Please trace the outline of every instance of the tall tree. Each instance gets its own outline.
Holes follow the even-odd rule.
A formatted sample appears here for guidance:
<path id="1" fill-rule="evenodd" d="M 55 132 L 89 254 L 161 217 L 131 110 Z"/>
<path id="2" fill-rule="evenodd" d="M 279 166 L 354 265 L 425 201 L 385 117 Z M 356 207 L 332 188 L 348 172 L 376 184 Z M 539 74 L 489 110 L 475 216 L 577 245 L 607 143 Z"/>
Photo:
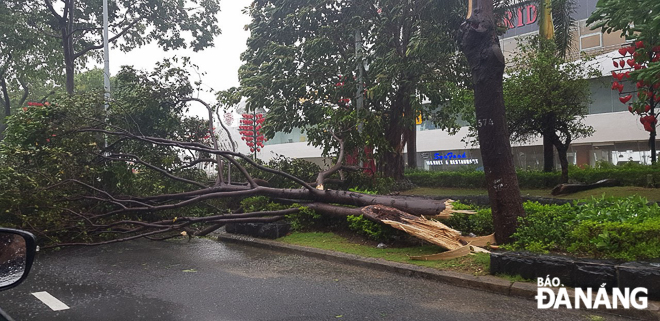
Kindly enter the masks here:
<path id="1" fill-rule="evenodd" d="M 572 140 L 593 134 L 593 128 L 581 122 L 588 113 L 588 107 L 590 100 L 589 76 L 599 74 L 598 70 L 587 67 L 581 62 L 569 62 L 557 55 L 554 41 L 538 37 L 520 46 L 520 52 L 512 60 L 511 67 L 507 68 L 508 77 L 504 83 L 504 89 L 508 126 L 513 141 L 523 142 L 540 136 L 557 149 L 562 171 L 561 182 L 565 184 L 568 180 L 568 166 L 567 151 Z"/>
<path id="2" fill-rule="evenodd" d="M 216 24 L 217 20 L 216 15 L 219 10 L 219 0 L 192 0 L 184 2 L 172 0 L 110 0 L 108 5 L 109 15 L 109 32 L 112 36 L 108 40 L 125 52 L 154 41 L 163 49 L 191 48 L 196 51 L 213 45 L 213 38 L 221 32 Z M 102 37 L 102 0 L 55 0 L 18 0 L 15 5 L 26 15 L 47 16 L 46 27 L 33 24 L 28 26 L 36 32 L 50 36 L 59 41 L 65 69 L 66 89 L 70 95 L 74 90 L 74 78 L 76 66 L 84 65 L 90 58 L 99 58 L 98 50 L 103 48 Z"/>
<path id="3" fill-rule="evenodd" d="M 28 15 L 22 11 L 18 2 L 2 1 L 0 5 L 0 107 L 2 107 L 0 132 L 4 132 L 5 124 L 4 118 L 10 116 L 12 112 L 24 104 L 28 99 L 35 100 L 42 100 L 54 83 L 48 80 L 58 79 L 49 72 L 61 66 L 61 55 L 49 49 L 57 45 L 53 39 L 38 32 L 30 26 L 39 27 L 44 27 L 42 17 L 37 14 Z"/>
<path id="4" fill-rule="evenodd" d="M 409 144 L 410 165 L 415 165 L 415 117 L 425 110 L 441 104 L 448 94 L 443 87 L 444 82 L 467 76 L 460 66 L 461 60 L 454 58 L 457 49 L 452 32 L 458 25 L 460 1 L 446 1 L 441 4 L 436 1 L 338 1 L 314 0 L 299 2 L 288 0 L 256 0 L 248 10 L 254 21 L 249 26 L 251 33 L 247 50 L 241 58 L 246 62 L 241 68 L 240 75 L 243 94 L 248 98 L 248 109 L 265 107 L 268 111 L 267 132 L 272 135 L 275 131 L 290 131 L 295 127 L 303 128 L 312 144 L 325 146 L 326 150 L 338 144 L 332 138 L 331 133 L 344 135 L 347 150 L 366 145 L 376 146 L 379 154 L 379 165 L 384 175 L 402 179 L 404 163 L 403 156 L 405 145 Z M 357 96 L 364 96 L 364 108 L 357 112 Z M 421 103 L 427 99 L 433 102 L 426 107 Z M 357 131 L 358 123 L 362 124 L 362 134 Z"/>
<path id="5" fill-rule="evenodd" d="M 465 54 L 472 70 L 472 76 L 474 87 L 474 97 L 478 138 L 483 161 L 486 180 L 494 223 L 495 234 L 498 244 L 509 242 L 511 236 L 516 230 L 518 217 L 524 215 L 517 178 L 514 166 L 506 120 L 503 92 L 503 75 L 505 64 L 497 35 L 495 15 L 493 11 L 494 7 L 492 0 L 470 0 L 470 11 L 467 19 L 462 25 L 461 49 Z"/>

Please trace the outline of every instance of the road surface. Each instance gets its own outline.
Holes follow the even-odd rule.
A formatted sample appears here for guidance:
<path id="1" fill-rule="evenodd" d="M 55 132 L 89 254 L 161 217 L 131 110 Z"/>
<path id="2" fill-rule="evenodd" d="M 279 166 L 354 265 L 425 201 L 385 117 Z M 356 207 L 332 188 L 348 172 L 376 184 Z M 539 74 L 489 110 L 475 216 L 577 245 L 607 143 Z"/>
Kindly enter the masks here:
<path id="1" fill-rule="evenodd" d="M 400 275 L 295 255 L 284 254 L 237 244 L 223 244 L 210 239 L 194 239 L 190 241 L 171 241 L 161 242 L 139 241 L 95 247 L 68 248 L 60 251 L 39 254 L 28 281 L 15 288 L 0 293 L 0 306 L 16 320 L 42 320 L 46 321 L 69 320 L 162 320 L 251 320 L 527 320 L 621 320 L 613 316 L 594 318 L 592 311 L 538 310 L 534 301 L 483 292 Z"/>

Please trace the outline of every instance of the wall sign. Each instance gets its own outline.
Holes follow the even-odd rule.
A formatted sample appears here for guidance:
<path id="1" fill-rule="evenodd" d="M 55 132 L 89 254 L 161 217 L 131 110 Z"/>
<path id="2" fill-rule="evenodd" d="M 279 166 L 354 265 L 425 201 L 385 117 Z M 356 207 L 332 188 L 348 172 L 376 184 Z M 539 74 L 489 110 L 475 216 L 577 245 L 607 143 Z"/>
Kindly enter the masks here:
<path id="1" fill-rule="evenodd" d="M 462 159 L 467 158 L 465 151 L 463 154 L 454 154 L 453 152 L 449 152 L 444 155 L 443 155 L 440 153 L 436 153 L 434 154 L 434 158 L 435 160 L 446 159 L 444 160 L 453 159 Z"/>
<path id="2" fill-rule="evenodd" d="M 464 165 L 477 164 L 479 163 L 478 159 L 474 158 L 468 158 L 465 152 L 461 154 L 456 154 L 452 152 L 447 152 L 446 154 L 438 153 L 434 154 L 433 160 L 426 160 L 425 162 L 427 166 L 436 165 Z"/>
<path id="3" fill-rule="evenodd" d="M 524 6 L 520 6 L 516 9 L 507 11 L 504 13 L 503 24 L 509 29 L 521 27 L 532 24 L 536 22 L 538 13 L 537 6 L 534 4 L 529 4 Z"/>

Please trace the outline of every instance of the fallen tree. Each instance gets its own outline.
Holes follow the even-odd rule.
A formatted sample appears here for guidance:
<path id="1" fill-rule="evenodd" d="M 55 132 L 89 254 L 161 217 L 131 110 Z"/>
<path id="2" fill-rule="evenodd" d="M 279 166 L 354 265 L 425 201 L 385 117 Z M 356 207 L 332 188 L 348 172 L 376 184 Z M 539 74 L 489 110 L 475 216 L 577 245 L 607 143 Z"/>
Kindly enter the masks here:
<path id="1" fill-rule="evenodd" d="M 12 179 L 21 182 L 1 196 L 10 196 L 13 188 L 19 195 L 8 208 L 9 215 L 2 218 L 5 223 L 30 230 L 41 236 L 45 247 L 105 244 L 143 238 L 156 239 L 203 236 L 229 223 L 274 222 L 309 209 L 321 215 L 339 217 L 362 215 L 373 221 L 391 225 L 421 238 L 450 250 L 467 244 L 457 232 L 437 222 L 432 223 L 421 216 L 447 218 L 455 212 L 449 200 L 438 200 L 416 197 L 376 195 L 323 188 L 343 167 L 342 137 L 335 135 L 340 147 L 338 164 L 321 171 L 312 183 L 283 171 L 265 166 L 234 150 L 234 145 L 220 140 L 228 133 L 226 129 L 218 135 L 212 135 L 219 120 L 217 108 L 197 99 L 178 99 L 177 103 L 199 102 L 208 109 L 210 121 L 195 121 L 180 132 L 170 133 L 168 138 L 144 135 L 144 126 L 129 131 L 91 115 L 77 112 L 74 107 L 86 108 L 90 98 L 69 97 L 51 105 L 33 108 L 13 118 L 3 150 L 5 166 L 17 169 Z M 249 210 L 235 206 L 235 200 L 255 196 L 263 196 L 290 207 L 273 210 Z M 268 187 L 251 173 L 263 172 L 278 176 L 296 184 L 298 188 Z M 419 233 L 419 224 L 427 226 L 428 233 Z M 200 166 L 206 166 L 207 172 L 202 171 Z"/>
<path id="2" fill-rule="evenodd" d="M 134 155 L 101 150 L 97 156 L 111 162 L 138 163 L 168 179 L 188 184 L 190 189 L 180 193 L 145 196 L 123 195 L 117 196 L 76 179 L 69 179 L 48 187 L 55 188 L 73 184 L 88 190 L 87 194 L 76 197 L 78 199 L 106 203 L 106 211 L 99 213 L 68 211 L 84 222 L 88 233 L 113 233 L 121 236 L 107 241 L 88 243 L 62 243 L 53 246 L 82 245 L 95 245 L 129 240 L 144 237 L 153 238 L 164 233 L 168 237 L 183 235 L 188 236 L 206 235 L 228 223 L 253 222 L 271 222 L 283 219 L 287 215 L 298 213 L 304 206 L 322 215 L 337 216 L 362 215 L 371 220 L 395 226 L 389 222 L 397 222 L 398 226 L 404 226 L 419 221 L 419 216 L 425 215 L 440 218 L 449 218 L 454 212 L 449 199 L 438 200 L 416 197 L 375 195 L 335 190 L 322 190 L 290 174 L 258 164 L 248 156 L 228 150 L 222 150 L 199 143 L 136 135 L 123 131 L 112 131 L 96 128 L 77 129 L 77 133 L 99 133 L 116 137 L 125 142 L 134 140 L 158 146 L 166 146 L 216 156 L 203 159 L 218 168 L 218 177 L 211 185 L 174 175 L 171 171 L 146 162 Z M 223 214 L 200 217 L 175 217 L 171 219 L 150 222 L 137 220 L 119 220 L 100 225 L 96 220 L 106 221 L 112 218 L 139 214 L 183 209 L 194 204 L 213 199 L 251 196 L 265 196 L 290 203 L 300 204 L 298 208 L 273 211 L 264 211 L 235 214 Z M 239 159 L 260 170 L 285 177 L 299 184 L 301 188 L 289 189 L 260 186 Z M 434 238 L 423 238 L 449 250 L 466 244 L 460 242 L 460 234 L 437 222 L 438 233 L 444 230 L 449 233 L 445 241 L 433 242 Z M 243 175 L 244 181 L 230 183 L 223 179 L 223 174 L 230 165 Z M 334 166 L 318 176 L 315 186 L 323 186 L 323 179 L 341 168 Z M 199 162 L 201 159 L 191 159 L 184 166 Z M 213 137 L 211 145 L 218 146 L 217 137 Z M 190 227 L 197 224 L 196 228 Z"/>
<path id="3" fill-rule="evenodd" d="M 220 116 L 220 107 L 191 97 L 192 89 L 185 84 L 186 73 L 177 69 L 160 70 L 161 73 L 145 74 L 129 69 L 121 72 L 110 113 L 104 112 L 102 95 L 77 95 L 54 98 L 52 103 L 30 108 L 10 119 L 6 137 L 0 149 L 0 188 L 0 201 L 8 213 L 0 218 L 0 224 L 27 229 L 40 236 L 45 247 L 104 244 L 144 238 L 159 240 L 177 237 L 203 236 L 229 223 L 273 222 L 310 210 L 321 215 L 333 217 L 359 216 L 394 227 L 450 250 L 463 247 L 472 241 L 461 238 L 460 233 L 438 222 L 423 218 L 448 218 L 455 212 L 449 199 L 438 200 L 416 197 L 375 195 L 326 188 L 332 180 L 342 180 L 344 146 L 341 127 L 332 134 L 338 145 L 338 157 L 335 165 L 304 179 L 278 169 L 268 167 L 239 152 Z M 275 208 L 249 208 L 236 205 L 240 200 L 260 195 L 282 205 Z M 208 120 L 185 116 L 185 111 L 191 103 L 204 105 L 208 112 Z M 256 173 L 267 173 L 288 181 L 287 185 L 295 187 L 270 186 L 256 177 Z"/>

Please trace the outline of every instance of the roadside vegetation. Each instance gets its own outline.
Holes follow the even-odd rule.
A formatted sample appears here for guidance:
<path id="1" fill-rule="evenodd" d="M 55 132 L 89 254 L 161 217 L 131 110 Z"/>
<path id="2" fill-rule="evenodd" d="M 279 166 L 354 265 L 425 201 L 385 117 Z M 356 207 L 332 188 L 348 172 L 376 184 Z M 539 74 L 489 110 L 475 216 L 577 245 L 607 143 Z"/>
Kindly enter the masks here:
<path id="1" fill-rule="evenodd" d="M 584 199 L 594 197 L 599 197 L 603 196 L 610 197 L 625 197 L 635 195 L 647 198 L 650 202 L 660 202 L 660 189 L 656 188 L 649 188 L 629 186 L 618 186 L 616 187 L 605 187 L 584 191 L 577 192 L 572 194 L 560 195 L 555 196 L 551 195 L 551 189 L 521 189 L 521 195 L 524 197 L 530 197 L 551 198 L 569 200 Z M 474 188 L 441 188 L 420 187 L 400 192 L 401 195 L 416 195 L 445 197 L 450 196 L 454 197 L 459 196 L 464 196 L 487 195 L 487 190 Z"/>
<path id="2" fill-rule="evenodd" d="M 651 166 L 634 163 L 627 163 L 618 166 L 607 163 L 599 163 L 594 167 L 583 167 L 571 166 L 569 172 L 569 181 L 591 184 L 604 179 L 614 179 L 622 186 L 653 187 L 660 187 L 660 163 Z M 408 171 L 405 176 L 414 184 L 420 187 L 481 189 L 485 191 L 486 182 L 484 173 L 471 168 L 459 171 L 424 171 L 420 170 Z M 538 190 L 551 189 L 560 183 L 560 172 L 546 172 L 530 170 L 518 170 L 517 175 L 521 192 L 528 190 Z"/>

